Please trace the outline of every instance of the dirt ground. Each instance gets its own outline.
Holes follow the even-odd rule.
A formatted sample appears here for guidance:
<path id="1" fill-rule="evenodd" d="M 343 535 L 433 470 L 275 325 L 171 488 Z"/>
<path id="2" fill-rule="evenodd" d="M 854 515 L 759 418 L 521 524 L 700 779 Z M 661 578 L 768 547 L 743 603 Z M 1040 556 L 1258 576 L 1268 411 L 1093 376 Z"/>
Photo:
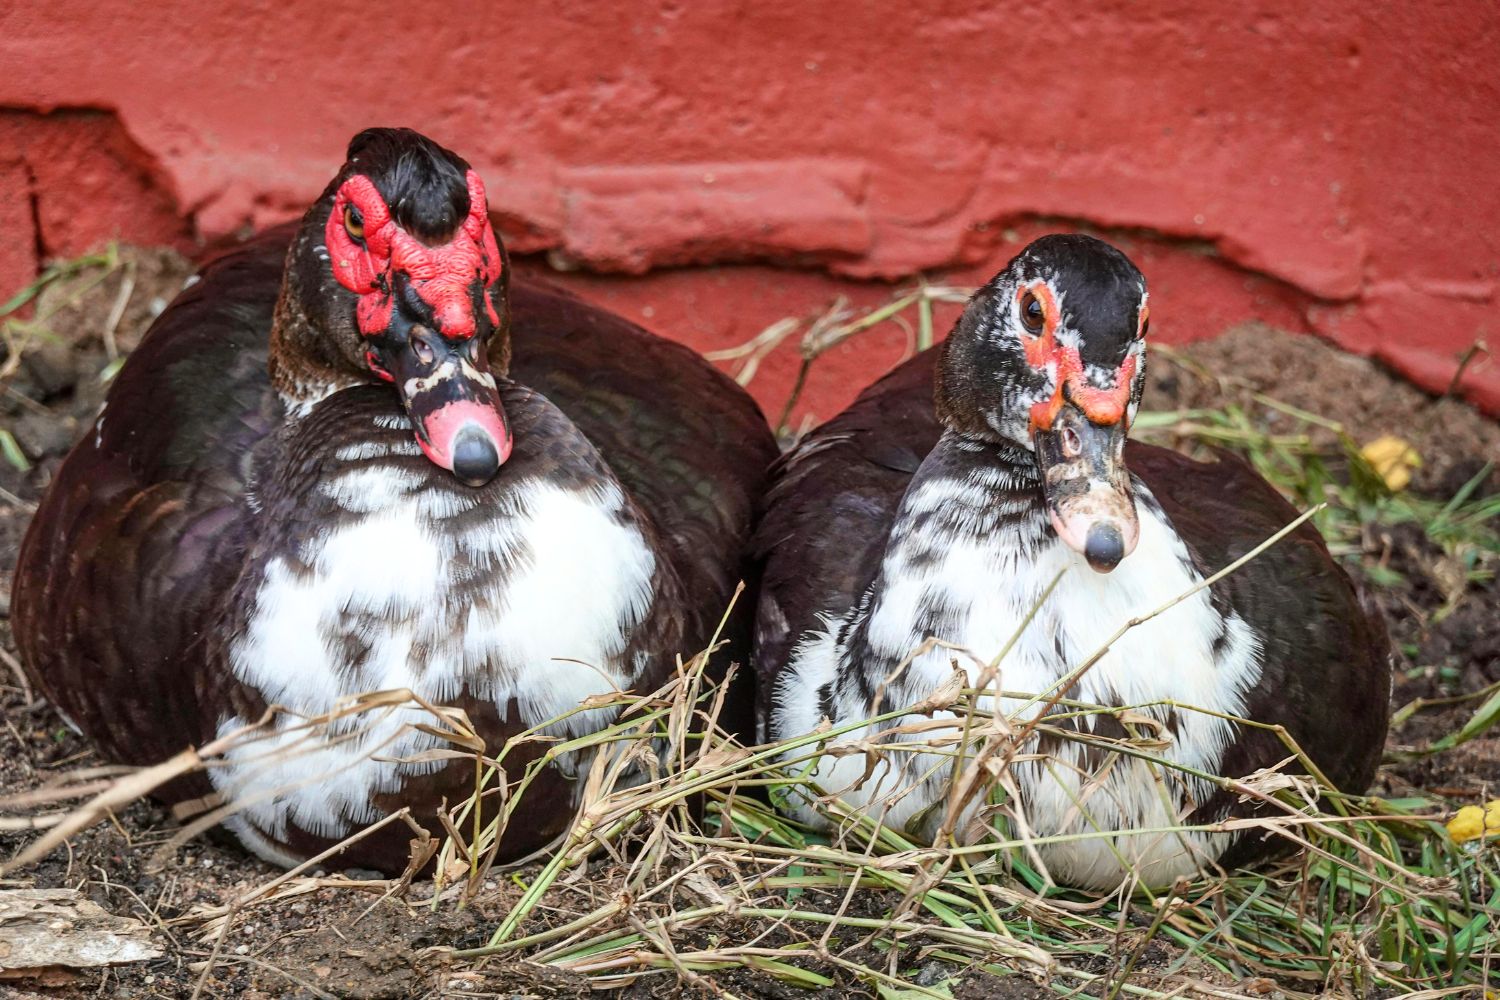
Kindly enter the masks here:
<path id="1" fill-rule="evenodd" d="M 164 958 L 123 968 L 0 984 L 0 997 L 190 997 L 201 980 L 203 997 L 294 997 L 583 996 L 591 991 L 582 978 L 513 960 L 459 971 L 434 962 L 423 950 L 434 946 L 473 947 L 485 942 L 531 873 L 497 873 L 472 907 L 421 907 L 432 886 L 417 883 L 403 899 L 348 887 L 312 893 L 249 913 L 222 941 L 203 939 L 200 917 L 278 874 L 232 847 L 205 838 L 191 842 L 158 872 L 147 863 L 175 828 L 164 810 L 144 801 L 72 839 L 66 849 L 0 883 L 0 887 L 77 887 L 107 910 L 146 920 L 167 946 Z M 107 327 L 115 350 L 127 351 L 189 273 L 188 264 L 171 253 L 127 251 L 128 265 L 51 316 L 49 327 L 79 335 L 30 343 L 17 370 L 0 378 L 0 426 L 9 429 L 33 466 L 28 472 L 0 462 L 0 795 L 37 788 L 59 771 L 102 763 L 45 703 L 32 698 L 16 663 L 8 623 L 11 573 L 30 512 L 61 457 L 96 411 L 105 387 L 99 375 L 110 362 Z M 1362 441 L 1393 432 L 1411 441 L 1424 458 L 1411 489 L 1447 498 L 1500 452 L 1500 426 L 1454 400 L 1435 401 L 1366 361 L 1341 354 L 1319 341 L 1249 326 L 1182 353 L 1219 379 L 1206 381 L 1173 364 L 1156 362 L 1146 404 L 1151 410 L 1211 406 L 1258 390 L 1345 424 Z M 1495 581 L 1471 585 L 1441 621 L 1433 614 L 1452 594 L 1437 568 L 1442 553 L 1416 528 L 1368 537 L 1366 549 L 1403 575 L 1404 584 L 1368 592 L 1384 613 L 1398 652 L 1395 704 L 1460 694 L 1500 680 L 1500 602 Z M 1500 734 L 1491 734 L 1443 756 L 1385 768 L 1376 790 L 1392 796 L 1421 792 L 1472 802 L 1500 791 Z M 1453 729 L 1474 709 L 1472 703 L 1419 713 L 1391 736 L 1392 747 L 1417 746 Z M 1026 999 L 1054 994 L 1021 980 L 965 972 L 951 988 L 955 997 Z M 734 971 L 716 974 L 720 987 L 741 996 L 800 997 L 808 994 L 761 975 Z M 644 976 L 623 992 L 628 997 L 677 996 L 684 988 L 671 972 Z M 603 862 L 566 890 L 603 901 L 617 873 Z M 0 857 L 11 855 L 34 835 L 0 832 Z M 922 970 L 928 986 L 958 971 L 931 961 Z M 1481 493 L 1500 490 L 1500 474 L 1491 474 Z M 871 995 L 869 988 L 850 982 L 850 995 Z M 882 900 L 871 894 L 862 904 L 879 910 Z"/>

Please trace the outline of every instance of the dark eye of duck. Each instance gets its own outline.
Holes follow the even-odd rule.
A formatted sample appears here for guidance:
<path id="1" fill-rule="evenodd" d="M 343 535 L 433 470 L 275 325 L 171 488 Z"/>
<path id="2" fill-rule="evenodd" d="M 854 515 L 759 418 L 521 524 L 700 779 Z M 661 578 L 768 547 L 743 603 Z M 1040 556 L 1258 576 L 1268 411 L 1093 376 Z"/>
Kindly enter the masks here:
<path id="1" fill-rule="evenodd" d="M 363 242 L 365 233 L 363 216 L 357 207 L 351 204 L 346 204 L 344 212 L 344 225 L 351 238 L 358 242 Z"/>
<path id="2" fill-rule="evenodd" d="M 1044 327 L 1045 317 L 1044 309 L 1040 301 L 1035 294 L 1028 292 L 1023 297 L 1020 304 L 1020 309 L 1022 322 L 1026 329 L 1033 333 L 1040 333 Z"/>

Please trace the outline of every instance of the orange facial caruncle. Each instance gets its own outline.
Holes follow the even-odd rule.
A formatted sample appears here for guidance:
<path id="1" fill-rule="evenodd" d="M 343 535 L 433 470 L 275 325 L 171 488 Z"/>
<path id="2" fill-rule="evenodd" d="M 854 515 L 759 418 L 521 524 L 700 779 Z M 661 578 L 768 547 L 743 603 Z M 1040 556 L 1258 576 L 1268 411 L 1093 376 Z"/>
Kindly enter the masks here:
<path id="1" fill-rule="evenodd" d="M 477 334 L 473 290 L 476 277 L 488 288 L 502 276 L 503 262 L 488 214 L 484 185 L 472 169 L 465 175 L 471 210 L 449 242 L 431 246 L 399 227 L 374 183 L 364 175 L 351 176 L 339 189 L 324 232 L 333 274 L 342 285 L 360 296 L 355 313 L 360 332 L 367 337 L 378 337 L 387 331 L 394 303 L 393 273 L 404 273 L 412 290 L 431 310 L 436 331 L 446 338 L 467 339 Z M 355 239 L 345 222 L 351 207 L 362 217 L 363 239 Z M 498 324 L 499 318 L 488 295 L 481 296 L 490 324 Z M 388 380 L 392 377 L 379 364 L 371 350 L 366 359 L 375 373 Z"/>
<path id="2" fill-rule="evenodd" d="M 1098 388 L 1088 382 L 1078 347 L 1059 344 L 1055 336 L 1060 317 L 1060 310 L 1050 287 L 1043 281 L 1017 288 L 1018 305 L 1027 294 L 1035 296 L 1042 305 L 1045 326 L 1038 335 L 1023 332 L 1023 344 L 1028 365 L 1041 371 L 1051 363 L 1054 367 L 1054 389 L 1051 396 L 1032 405 L 1030 413 L 1030 425 L 1033 431 L 1050 428 L 1059 410 L 1068 401 L 1077 406 L 1092 423 L 1106 427 L 1123 419 L 1129 405 L 1137 362 L 1136 354 L 1128 355 L 1116 371 L 1114 385 L 1109 388 Z M 1146 309 L 1142 307 L 1139 319 L 1140 329 L 1144 328 Z"/>

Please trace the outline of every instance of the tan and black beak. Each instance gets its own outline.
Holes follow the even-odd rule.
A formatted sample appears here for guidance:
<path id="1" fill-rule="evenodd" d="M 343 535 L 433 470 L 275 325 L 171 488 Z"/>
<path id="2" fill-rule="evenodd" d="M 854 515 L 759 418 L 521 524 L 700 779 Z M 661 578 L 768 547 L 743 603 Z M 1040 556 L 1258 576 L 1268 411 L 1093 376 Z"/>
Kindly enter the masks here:
<path id="1" fill-rule="evenodd" d="M 1093 570 L 1108 573 L 1134 550 L 1139 536 L 1139 523 L 1130 481 L 1123 454 L 1127 428 L 1124 418 L 1096 424 L 1076 404 L 1065 402 L 1058 406 L 1049 425 L 1033 429 L 1033 443 L 1042 478 L 1045 502 L 1053 528 L 1064 543 L 1085 556 Z"/>

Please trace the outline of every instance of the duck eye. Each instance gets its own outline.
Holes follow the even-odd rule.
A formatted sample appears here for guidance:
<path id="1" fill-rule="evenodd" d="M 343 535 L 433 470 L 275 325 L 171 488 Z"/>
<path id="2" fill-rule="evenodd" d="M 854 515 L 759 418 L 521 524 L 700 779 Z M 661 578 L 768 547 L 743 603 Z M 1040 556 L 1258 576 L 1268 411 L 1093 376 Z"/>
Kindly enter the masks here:
<path id="1" fill-rule="evenodd" d="M 1037 296 L 1029 292 L 1023 296 L 1020 304 L 1021 320 L 1026 329 L 1033 333 L 1041 333 L 1045 320 L 1044 308 Z"/>
<path id="2" fill-rule="evenodd" d="M 356 241 L 363 242 L 365 233 L 363 215 L 356 206 L 347 203 L 344 210 L 344 225 L 349 235 Z"/>

